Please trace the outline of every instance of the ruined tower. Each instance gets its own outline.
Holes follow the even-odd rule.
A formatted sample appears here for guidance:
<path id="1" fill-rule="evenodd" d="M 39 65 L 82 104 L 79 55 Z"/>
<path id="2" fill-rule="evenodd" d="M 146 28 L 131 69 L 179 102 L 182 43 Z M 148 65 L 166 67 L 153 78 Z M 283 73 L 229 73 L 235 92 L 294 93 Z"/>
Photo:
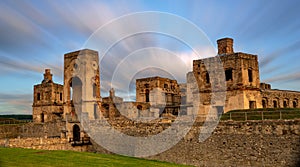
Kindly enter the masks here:
<path id="1" fill-rule="evenodd" d="M 193 61 L 193 72 L 196 78 L 198 85 L 201 97 L 200 105 L 202 110 L 206 111 L 211 104 L 210 94 L 212 90 L 211 87 L 211 80 L 217 78 L 209 73 L 205 66 L 210 64 L 217 60 L 221 60 L 223 67 L 225 75 L 226 89 L 226 104 L 224 110 L 226 112 L 230 110 L 238 109 L 261 108 L 261 101 L 260 86 L 259 71 L 258 60 L 257 55 L 255 55 L 233 51 L 233 39 L 229 38 L 224 38 L 217 41 L 218 47 L 218 57 L 207 58 Z M 206 61 L 208 63 L 203 63 Z"/>
<path id="2" fill-rule="evenodd" d="M 63 98 L 64 106 L 64 114 L 67 121 L 67 129 L 74 140 L 80 138 L 80 131 L 81 127 L 79 123 L 82 116 L 86 116 L 90 119 L 96 119 L 101 115 L 99 110 L 100 106 L 100 87 L 99 66 L 99 62 L 98 53 L 99 52 L 87 49 L 77 51 L 68 53 L 64 55 L 64 88 L 63 86 L 64 94 Z"/>
<path id="3" fill-rule="evenodd" d="M 63 85 L 58 84 L 54 83 L 52 79 L 52 75 L 50 69 L 45 69 L 44 77 L 41 83 L 41 84 L 34 85 L 34 91 L 33 106 L 32 104 L 33 110 L 33 121 L 36 123 L 51 122 L 58 121 L 62 119 L 63 109 Z"/>
<path id="4" fill-rule="evenodd" d="M 234 53 L 233 46 L 233 39 L 231 38 L 223 38 L 218 40 L 217 39 L 218 49 L 218 53 L 219 55 L 226 54 L 232 54 Z"/>

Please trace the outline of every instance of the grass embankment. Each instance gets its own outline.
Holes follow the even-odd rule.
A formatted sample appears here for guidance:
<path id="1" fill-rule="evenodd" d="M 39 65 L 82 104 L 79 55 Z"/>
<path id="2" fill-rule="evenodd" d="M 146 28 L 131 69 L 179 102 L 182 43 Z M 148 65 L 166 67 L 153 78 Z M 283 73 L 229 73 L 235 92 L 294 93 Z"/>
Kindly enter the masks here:
<path id="1" fill-rule="evenodd" d="M 136 158 L 117 155 L 112 155 L 91 153 L 85 152 L 61 151 L 56 151 L 38 150 L 15 148 L 0 148 L 0 167 L 18 167 L 16 166 L 28 167 L 36 166 L 43 167 L 83 167 L 88 166 L 86 167 L 91 167 L 96 166 L 94 167 L 102 166 L 100 167 L 123 166 L 133 167 L 142 166 L 156 166 L 160 167 L 179 166 L 184 166 L 170 163 L 151 160 L 148 160 Z"/>
<path id="2" fill-rule="evenodd" d="M 300 109 L 298 108 L 266 108 L 262 109 L 256 109 L 238 110 L 234 110 L 226 113 L 222 115 L 221 120 L 232 120 L 236 121 L 255 120 L 270 120 L 289 119 L 299 119 L 300 117 Z"/>

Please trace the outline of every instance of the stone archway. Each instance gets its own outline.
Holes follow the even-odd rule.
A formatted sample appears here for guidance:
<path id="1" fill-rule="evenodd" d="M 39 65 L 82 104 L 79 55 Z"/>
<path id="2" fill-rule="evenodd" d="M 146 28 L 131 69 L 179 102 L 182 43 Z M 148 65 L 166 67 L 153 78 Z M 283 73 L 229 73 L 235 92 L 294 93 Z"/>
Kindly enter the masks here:
<path id="1" fill-rule="evenodd" d="M 263 99 L 262 97 L 262 107 L 264 108 L 268 108 L 268 99 L 264 97 Z"/>
<path id="2" fill-rule="evenodd" d="M 70 86 L 69 91 L 70 92 L 69 95 L 71 101 L 72 99 L 73 103 L 80 103 L 82 98 L 82 82 L 79 77 L 74 77 L 72 78 L 71 78 L 69 82 Z"/>

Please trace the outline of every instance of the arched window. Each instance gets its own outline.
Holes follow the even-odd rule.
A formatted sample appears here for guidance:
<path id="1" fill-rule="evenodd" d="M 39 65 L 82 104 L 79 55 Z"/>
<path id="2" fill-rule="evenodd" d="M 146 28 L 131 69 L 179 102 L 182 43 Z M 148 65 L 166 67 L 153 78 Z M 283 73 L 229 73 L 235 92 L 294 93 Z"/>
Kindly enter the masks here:
<path id="1" fill-rule="evenodd" d="M 298 102 L 296 98 L 293 102 L 293 108 L 297 108 L 298 106 Z"/>
<path id="2" fill-rule="evenodd" d="M 284 99 L 283 104 L 284 108 L 290 107 L 289 106 L 289 100 L 288 99 Z"/>
<path id="3" fill-rule="evenodd" d="M 262 99 L 262 104 L 263 108 L 267 108 L 268 104 L 267 103 L 267 99 L 265 98 Z"/>
<path id="4" fill-rule="evenodd" d="M 79 103 L 81 102 L 82 94 L 82 84 L 81 80 L 77 77 L 75 77 L 71 79 L 70 82 L 70 100 L 73 100 L 73 103 Z"/>

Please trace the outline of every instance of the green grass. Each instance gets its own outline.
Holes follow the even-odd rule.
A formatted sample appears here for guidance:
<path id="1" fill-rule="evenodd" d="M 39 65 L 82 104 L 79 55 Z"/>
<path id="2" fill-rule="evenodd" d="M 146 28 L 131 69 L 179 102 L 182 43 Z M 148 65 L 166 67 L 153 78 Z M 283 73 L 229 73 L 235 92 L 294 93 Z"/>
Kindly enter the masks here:
<path id="1" fill-rule="evenodd" d="M 230 120 L 230 116 L 231 116 L 231 120 L 238 121 L 253 120 L 262 120 L 262 118 L 265 120 L 269 120 L 288 119 L 299 119 L 300 117 L 300 110 L 298 107 L 297 109 L 291 108 L 281 108 L 277 109 L 262 109 L 242 110 L 236 110 L 228 112 L 222 115 L 221 120 Z"/>
<path id="2" fill-rule="evenodd" d="M 85 166 L 89 167 L 98 166 L 105 167 L 126 166 L 130 167 L 139 166 L 156 166 L 160 167 L 179 166 L 184 166 L 180 165 L 152 160 L 148 160 L 137 158 L 116 155 L 100 154 L 84 152 L 62 151 L 56 151 L 38 150 L 15 148 L 0 148 L 0 166 L 3 167 L 18 167 L 16 166 L 29 167 L 35 166 L 42 167 L 74 167 L 72 166 L 81 167 L 85 167 Z"/>

